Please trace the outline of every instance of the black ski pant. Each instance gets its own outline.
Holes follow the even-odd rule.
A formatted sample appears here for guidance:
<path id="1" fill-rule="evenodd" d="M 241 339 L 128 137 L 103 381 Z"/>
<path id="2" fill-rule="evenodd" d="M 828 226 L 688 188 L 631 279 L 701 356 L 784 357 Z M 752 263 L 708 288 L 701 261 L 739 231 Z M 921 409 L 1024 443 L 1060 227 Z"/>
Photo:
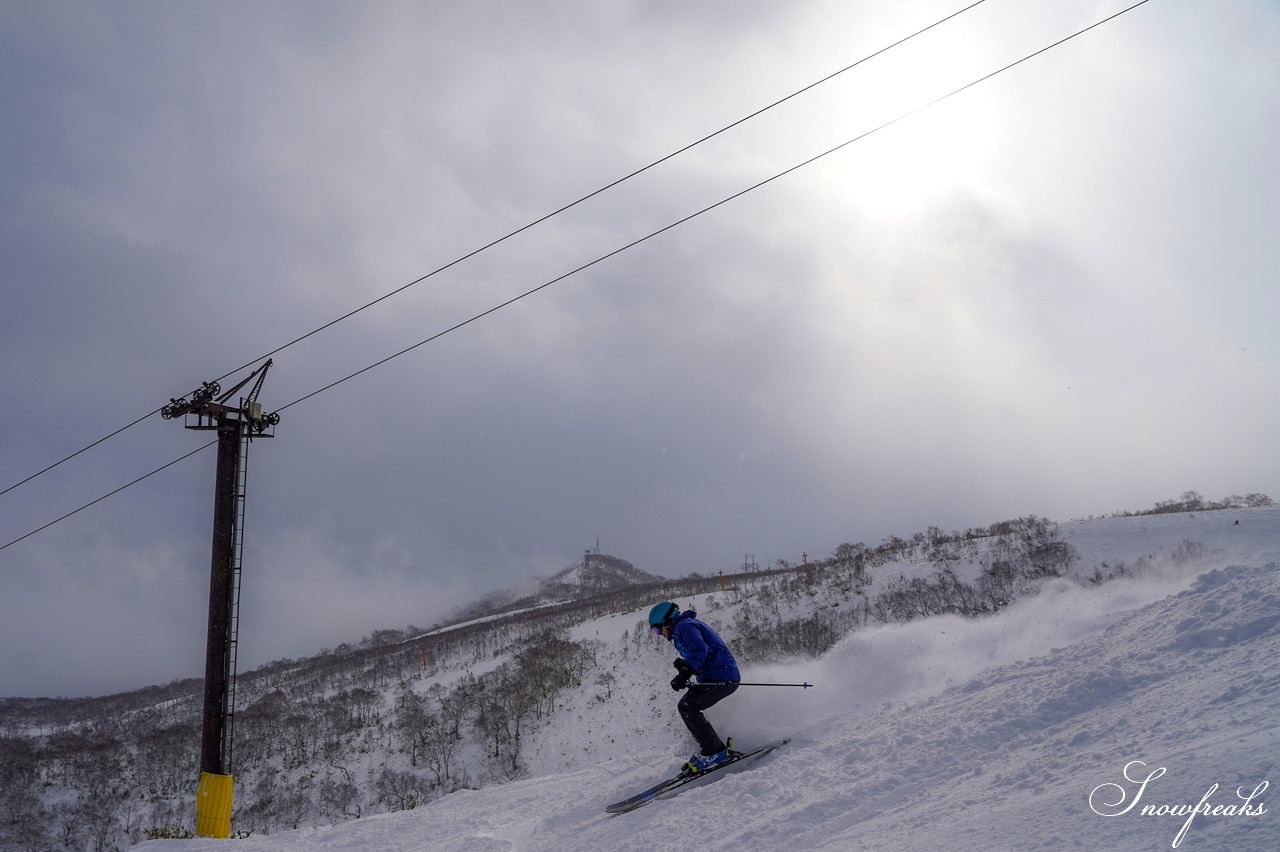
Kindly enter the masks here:
<path id="1" fill-rule="evenodd" d="M 724 749 L 725 744 L 702 712 L 735 692 L 739 686 L 738 682 L 729 682 L 722 686 L 690 686 L 687 692 L 678 703 L 678 710 L 688 730 L 697 741 L 703 755 L 715 754 Z"/>

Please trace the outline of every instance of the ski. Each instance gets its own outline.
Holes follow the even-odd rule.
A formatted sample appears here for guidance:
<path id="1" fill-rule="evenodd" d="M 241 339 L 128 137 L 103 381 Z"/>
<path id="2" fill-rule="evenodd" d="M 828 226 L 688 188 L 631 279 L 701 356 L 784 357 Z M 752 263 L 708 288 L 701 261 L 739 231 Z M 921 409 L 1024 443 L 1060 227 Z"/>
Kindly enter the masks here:
<path id="1" fill-rule="evenodd" d="M 669 795 L 673 795 L 680 789 L 704 780 L 714 780 L 721 771 L 733 767 L 744 769 L 749 763 L 790 742 L 788 737 L 748 751 L 732 752 L 727 760 L 700 772 L 681 771 L 678 775 L 667 779 L 629 798 L 606 806 L 605 811 L 611 814 L 620 814 L 636 809 L 658 798 Z"/>

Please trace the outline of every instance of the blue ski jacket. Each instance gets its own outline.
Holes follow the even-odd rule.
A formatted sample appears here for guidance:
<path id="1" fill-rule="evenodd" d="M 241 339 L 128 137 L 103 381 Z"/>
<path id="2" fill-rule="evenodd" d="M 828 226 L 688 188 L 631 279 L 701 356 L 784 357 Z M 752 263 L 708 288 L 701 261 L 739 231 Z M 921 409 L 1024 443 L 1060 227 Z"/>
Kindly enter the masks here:
<path id="1" fill-rule="evenodd" d="M 697 612 L 688 610 L 676 617 L 670 633 L 670 638 L 679 654 L 692 666 L 699 679 L 705 681 L 740 681 L 740 675 L 736 660 L 726 644 L 713 629 L 696 618 Z"/>

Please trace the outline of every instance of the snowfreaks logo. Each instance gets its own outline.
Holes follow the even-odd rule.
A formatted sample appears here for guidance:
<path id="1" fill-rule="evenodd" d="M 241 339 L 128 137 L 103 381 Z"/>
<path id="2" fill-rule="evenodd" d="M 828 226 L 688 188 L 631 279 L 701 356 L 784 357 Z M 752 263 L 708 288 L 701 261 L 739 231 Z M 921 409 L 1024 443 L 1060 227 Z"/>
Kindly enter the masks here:
<path id="1" fill-rule="evenodd" d="M 1173 840 L 1172 847 L 1177 848 L 1185 837 L 1196 817 L 1200 815 L 1215 817 L 1256 816 L 1267 813 L 1263 802 L 1253 803 L 1269 786 L 1269 781 L 1263 780 L 1249 793 L 1243 786 L 1236 790 L 1237 800 L 1227 804 L 1212 804 L 1211 800 L 1220 787 L 1216 782 L 1208 789 L 1197 804 L 1145 804 L 1138 813 L 1142 816 L 1170 816 L 1187 819 Z M 1141 761 L 1132 761 L 1123 768 L 1122 774 L 1126 782 L 1138 785 L 1130 797 L 1130 790 L 1120 783 L 1104 783 L 1094 788 L 1089 795 L 1089 807 L 1098 815 L 1112 817 L 1127 814 L 1140 804 L 1150 783 L 1166 774 L 1166 768 L 1159 767 L 1143 775 L 1146 765 Z"/>

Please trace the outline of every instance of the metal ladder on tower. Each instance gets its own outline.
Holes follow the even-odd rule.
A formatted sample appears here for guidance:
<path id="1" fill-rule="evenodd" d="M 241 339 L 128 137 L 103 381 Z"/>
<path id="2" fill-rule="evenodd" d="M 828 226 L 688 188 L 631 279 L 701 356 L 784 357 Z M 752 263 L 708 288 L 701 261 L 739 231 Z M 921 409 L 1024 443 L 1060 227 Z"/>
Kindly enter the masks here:
<path id="1" fill-rule="evenodd" d="M 242 430 L 239 463 L 236 475 L 235 508 L 234 514 L 235 520 L 232 573 L 232 600 L 228 641 L 228 686 L 224 711 L 226 721 L 225 736 L 225 750 L 227 765 L 231 765 L 234 741 L 235 711 L 237 688 L 238 636 L 240 610 L 241 582 L 243 558 L 244 530 L 249 451 L 252 441 L 252 432 L 248 429 Z"/>

